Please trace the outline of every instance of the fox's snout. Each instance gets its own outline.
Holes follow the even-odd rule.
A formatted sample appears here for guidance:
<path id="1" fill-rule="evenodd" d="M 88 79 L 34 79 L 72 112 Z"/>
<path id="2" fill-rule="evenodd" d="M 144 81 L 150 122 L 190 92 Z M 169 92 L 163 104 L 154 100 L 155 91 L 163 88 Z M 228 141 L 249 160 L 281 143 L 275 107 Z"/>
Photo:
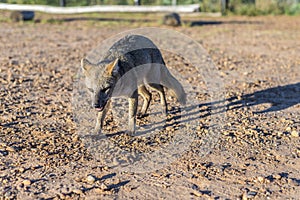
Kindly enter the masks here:
<path id="1" fill-rule="evenodd" d="M 99 110 L 102 110 L 106 104 L 106 102 L 98 103 L 97 101 L 95 104 L 94 102 L 92 106 L 96 109 Z"/>
<path id="2" fill-rule="evenodd" d="M 108 98 L 106 97 L 101 96 L 98 94 L 96 94 L 92 96 L 92 107 L 96 109 L 97 110 L 102 111 L 104 108 L 107 102 Z"/>
<path id="3" fill-rule="evenodd" d="M 102 103 L 96 102 L 95 102 L 92 104 L 93 108 L 94 108 L 99 111 L 102 111 L 104 108 L 106 104 L 106 102 L 100 102 Z"/>

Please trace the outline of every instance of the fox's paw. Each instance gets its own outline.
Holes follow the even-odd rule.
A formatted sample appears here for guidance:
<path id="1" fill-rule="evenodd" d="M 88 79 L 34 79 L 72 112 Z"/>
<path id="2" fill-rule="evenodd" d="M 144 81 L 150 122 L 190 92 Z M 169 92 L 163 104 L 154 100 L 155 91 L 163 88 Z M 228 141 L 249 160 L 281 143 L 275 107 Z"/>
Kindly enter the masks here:
<path id="1" fill-rule="evenodd" d="M 93 131 L 94 134 L 101 134 L 101 129 L 99 128 L 95 128 Z"/>
<path id="2" fill-rule="evenodd" d="M 134 131 L 129 130 L 125 131 L 125 135 L 126 134 L 130 136 L 134 136 L 135 132 L 135 131 Z"/>

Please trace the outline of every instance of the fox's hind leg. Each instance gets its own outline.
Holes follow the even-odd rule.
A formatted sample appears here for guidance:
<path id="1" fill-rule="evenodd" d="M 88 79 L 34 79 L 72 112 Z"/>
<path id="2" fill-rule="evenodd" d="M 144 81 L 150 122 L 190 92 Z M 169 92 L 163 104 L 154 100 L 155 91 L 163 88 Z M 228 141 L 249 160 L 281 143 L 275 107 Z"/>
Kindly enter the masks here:
<path id="1" fill-rule="evenodd" d="M 164 114 L 167 115 L 168 109 L 167 110 L 167 105 L 166 98 L 163 86 L 159 84 L 153 83 L 149 83 L 149 86 L 154 89 L 159 93 L 160 97 L 160 101 L 162 106 L 163 106 L 164 110 Z"/>
<path id="2" fill-rule="evenodd" d="M 146 89 L 145 85 L 143 85 L 139 87 L 138 92 L 143 98 L 143 103 L 142 107 L 140 115 L 139 113 L 139 118 L 141 118 L 147 115 L 146 114 L 146 113 L 149 107 L 150 102 L 152 98 L 151 93 Z"/>
<path id="3" fill-rule="evenodd" d="M 95 133 L 100 133 L 101 130 L 103 125 L 103 122 L 108 111 L 110 106 L 111 100 L 108 100 L 108 101 L 105 106 L 103 110 L 104 111 L 98 112 L 96 124 L 94 132 L 95 130 Z"/>

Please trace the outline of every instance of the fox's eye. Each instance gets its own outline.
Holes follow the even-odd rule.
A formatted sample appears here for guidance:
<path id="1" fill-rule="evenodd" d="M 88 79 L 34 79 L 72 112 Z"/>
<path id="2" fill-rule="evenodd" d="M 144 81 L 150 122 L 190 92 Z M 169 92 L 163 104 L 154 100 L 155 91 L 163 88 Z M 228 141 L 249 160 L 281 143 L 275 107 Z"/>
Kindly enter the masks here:
<path id="1" fill-rule="evenodd" d="M 88 88 L 89 91 L 93 93 L 95 91 L 91 88 Z"/>

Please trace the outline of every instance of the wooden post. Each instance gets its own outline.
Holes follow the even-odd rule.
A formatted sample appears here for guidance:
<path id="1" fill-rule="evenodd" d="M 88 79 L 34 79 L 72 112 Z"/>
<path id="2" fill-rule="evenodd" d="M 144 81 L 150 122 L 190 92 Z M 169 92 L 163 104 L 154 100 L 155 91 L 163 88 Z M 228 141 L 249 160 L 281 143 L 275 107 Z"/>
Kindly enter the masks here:
<path id="1" fill-rule="evenodd" d="M 222 15 L 226 15 L 227 11 L 229 7 L 229 0 L 221 0 L 221 11 Z"/>
<path id="2" fill-rule="evenodd" d="M 60 6 L 62 7 L 66 7 L 66 0 L 60 0 Z"/>
<path id="3" fill-rule="evenodd" d="M 141 0 L 134 0 L 134 2 L 136 6 L 140 6 L 141 4 Z"/>
<path id="4" fill-rule="evenodd" d="M 175 6 L 177 5 L 177 0 L 172 0 L 172 5 Z"/>

